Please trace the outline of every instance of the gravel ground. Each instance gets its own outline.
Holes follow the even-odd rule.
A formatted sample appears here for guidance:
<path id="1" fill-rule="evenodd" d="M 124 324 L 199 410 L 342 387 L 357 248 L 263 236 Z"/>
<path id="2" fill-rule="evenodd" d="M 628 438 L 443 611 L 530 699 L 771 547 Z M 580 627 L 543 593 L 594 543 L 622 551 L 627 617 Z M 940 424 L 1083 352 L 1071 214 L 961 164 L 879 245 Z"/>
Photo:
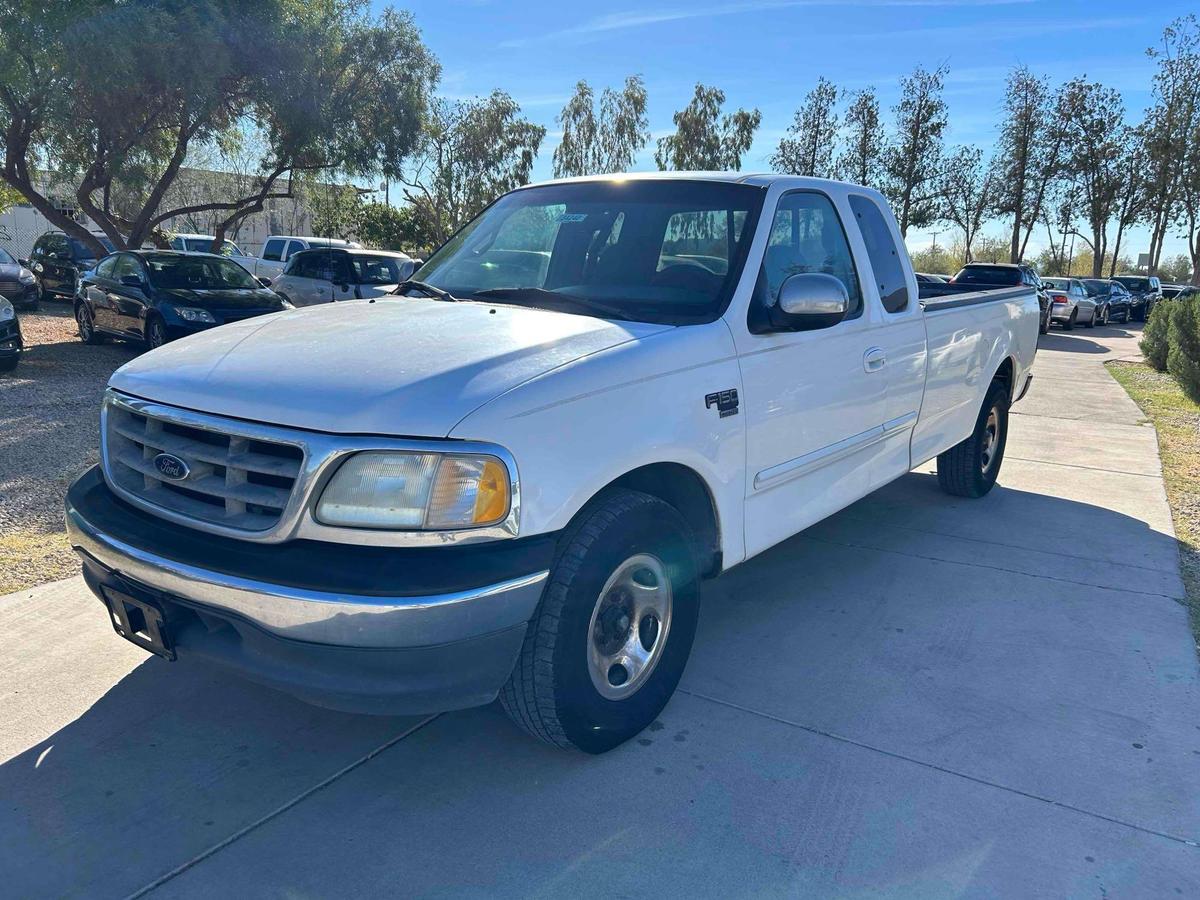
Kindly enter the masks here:
<path id="1" fill-rule="evenodd" d="M 98 415 L 103 390 L 111 372 L 141 351 L 137 345 L 117 342 L 88 347 L 80 342 L 68 303 L 48 300 L 37 312 L 18 312 L 27 349 L 16 371 L 0 377 L 0 595 L 77 573 L 78 561 L 66 542 L 62 521 L 62 496 L 74 476 L 98 460 Z"/>

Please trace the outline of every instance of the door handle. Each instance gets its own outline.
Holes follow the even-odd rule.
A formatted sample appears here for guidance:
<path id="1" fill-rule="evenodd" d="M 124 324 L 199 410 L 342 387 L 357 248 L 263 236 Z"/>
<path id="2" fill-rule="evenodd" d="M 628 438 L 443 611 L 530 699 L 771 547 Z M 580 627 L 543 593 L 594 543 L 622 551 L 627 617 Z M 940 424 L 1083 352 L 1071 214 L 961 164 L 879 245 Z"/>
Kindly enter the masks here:
<path id="1" fill-rule="evenodd" d="M 865 371 L 869 373 L 878 371 L 884 368 L 886 361 L 886 356 L 883 348 L 874 347 L 866 351 L 863 358 L 863 366 Z"/>

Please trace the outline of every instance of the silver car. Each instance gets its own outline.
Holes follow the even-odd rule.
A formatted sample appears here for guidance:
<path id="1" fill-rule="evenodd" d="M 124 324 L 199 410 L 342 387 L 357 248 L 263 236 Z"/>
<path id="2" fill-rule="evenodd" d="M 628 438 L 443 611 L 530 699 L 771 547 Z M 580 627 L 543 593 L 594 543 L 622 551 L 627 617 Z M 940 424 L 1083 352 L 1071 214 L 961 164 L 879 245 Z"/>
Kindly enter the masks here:
<path id="1" fill-rule="evenodd" d="M 365 299 L 386 295 L 411 276 L 416 267 L 416 261 L 402 253 L 353 249 L 327 248 L 300 251 L 290 257 L 282 274 L 271 282 L 271 289 L 297 307 L 350 299 Z"/>
<path id="2" fill-rule="evenodd" d="M 1092 329 L 1097 323 L 1097 301 L 1089 295 L 1081 280 L 1073 278 L 1054 277 L 1048 278 L 1042 277 L 1042 282 L 1051 300 L 1051 322 L 1059 324 L 1066 330 L 1072 330 L 1077 323 Z"/>

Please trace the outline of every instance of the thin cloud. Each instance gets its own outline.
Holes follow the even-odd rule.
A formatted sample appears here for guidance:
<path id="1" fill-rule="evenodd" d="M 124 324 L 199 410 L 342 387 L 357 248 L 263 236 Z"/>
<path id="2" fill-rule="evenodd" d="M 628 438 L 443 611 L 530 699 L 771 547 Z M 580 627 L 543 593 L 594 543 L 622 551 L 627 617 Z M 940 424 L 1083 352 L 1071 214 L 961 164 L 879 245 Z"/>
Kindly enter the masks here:
<path id="1" fill-rule="evenodd" d="M 1006 6 L 1032 3 L 1037 0 L 848 0 L 751 0 L 751 2 L 725 4 L 712 7 L 670 8 L 612 13 L 590 19 L 578 25 L 555 31 L 501 42 L 499 46 L 510 48 L 559 39 L 588 37 L 614 31 L 634 29 L 657 24 L 700 18 L 708 18 L 790 8 L 839 6 L 876 7 L 963 7 Z"/>

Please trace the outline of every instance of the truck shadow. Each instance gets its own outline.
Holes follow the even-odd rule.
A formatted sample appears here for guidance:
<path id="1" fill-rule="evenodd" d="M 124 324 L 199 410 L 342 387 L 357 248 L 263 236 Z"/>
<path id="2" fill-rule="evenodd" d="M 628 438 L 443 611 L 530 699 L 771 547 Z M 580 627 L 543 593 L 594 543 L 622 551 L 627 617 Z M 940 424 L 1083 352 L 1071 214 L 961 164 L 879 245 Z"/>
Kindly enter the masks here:
<path id="1" fill-rule="evenodd" d="M 673 727 L 597 759 L 558 753 L 522 736 L 493 709 L 446 714 L 337 783 L 344 809 L 362 809 L 365 818 L 327 820 L 338 839 L 297 811 L 319 806 L 325 790 L 276 820 L 301 861 L 288 867 L 265 859 L 273 895 L 380 892 L 403 871 L 410 891 L 463 883 L 564 891 L 572 853 L 556 858 L 543 844 L 560 841 L 603 858 L 614 833 L 607 817 L 570 818 L 566 798 L 597 791 L 597 773 L 611 772 L 603 808 L 635 809 L 668 762 L 698 782 L 665 802 L 684 805 L 704 784 L 739 777 L 733 746 L 755 753 L 733 718 L 697 720 L 704 696 L 946 765 L 966 765 L 954 756 L 966 740 L 979 756 L 973 777 L 1020 780 L 1057 755 L 1132 792 L 1144 790 L 1145 765 L 1120 773 L 1102 761 L 1114 746 L 1145 739 L 1147 708 L 1176 712 L 1161 692 L 1170 678 L 1195 691 L 1196 663 L 1182 626 L 1178 658 L 1150 658 L 1125 651 L 1130 629 L 1158 630 L 1147 613 L 1187 620 L 1170 596 L 1179 592 L 1174 539 L 1137 519 L 1100 506 L 1001 487 L 980 502 L 945 497 L 929 474 L 914 473 L 710 583 L 694 652 L 678 696 L 662 716 Z M 151 657 L 134 668 L 71 723 L 0 765 L 0 868 L 8 895 L 127 894 L 185 863 L 420 724 L 420 719 L 355 716 L 318 709 L 200 665 L 168 664 Z M 1013 723 L 1024 718 L 1071 724 L 1086 718 L 1091 748 L 1049 726 L 1032 745 Z M 771 774 L 785 781 L 821 764 L 799 741 L 785 770 Z M 1063 533 L 1093 535 L 1094 542 L 1059 553 Z M 1158 769 L 1159 787 L 1188 797 L 1190 788 Z M 1073 801 L 1070 784 L 1024 787 Z M 728 837 L 753 856 L 754 836 Z M 806 836 L 819 852 L 824 828 L 813 827 Z M 72 665 L 67 639 L 53 649 Z M 1105 715 L 1095 711 L 1098 696 L 1107 696 Z"/>

